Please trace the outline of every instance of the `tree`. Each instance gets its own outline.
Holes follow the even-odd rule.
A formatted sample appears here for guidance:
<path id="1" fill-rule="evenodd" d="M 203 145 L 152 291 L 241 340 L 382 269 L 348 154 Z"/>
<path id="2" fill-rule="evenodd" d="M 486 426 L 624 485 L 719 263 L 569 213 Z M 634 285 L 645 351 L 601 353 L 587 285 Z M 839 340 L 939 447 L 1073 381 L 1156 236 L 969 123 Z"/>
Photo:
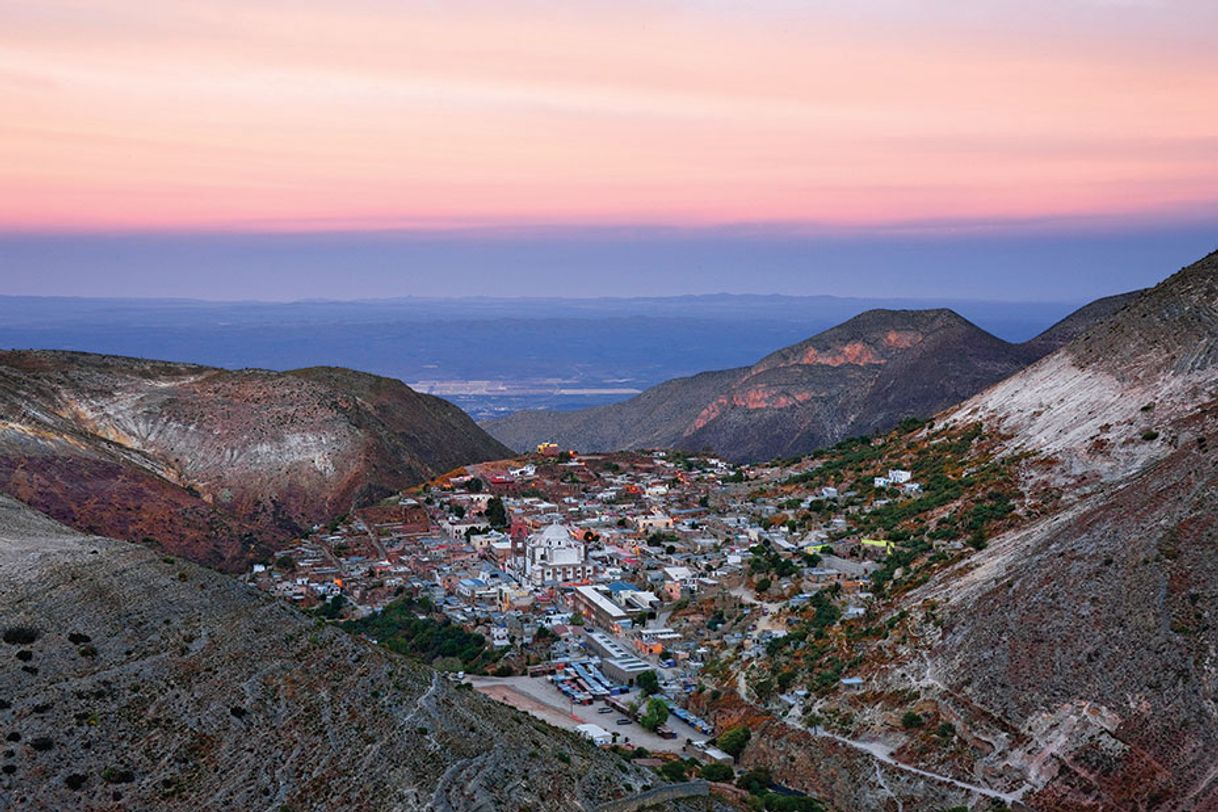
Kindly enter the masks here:
<path id="1" fill-rule="evenodd" d="M 751 738 L 751 729 L 742 725 L 728 730 L 718 737 L 718 747 L 738 761 L 746 746 Z"/>
<path id="2" fill-rule="evenodd" d="M 771 579 L 764 577 L 756 582 L 756 592 L 763 593 L 769 590 L 772 584 Z"/>
<path id="3" fill-rule="evenodd" d="M 656 730 L 667 721 L 669 714 L 667 704 L 658 698 L 650 699 L 642 716 L 638 723 L 646 729 L 654 732 Z"/>
<path id="4" fill-rule="evenodd" d="M 682 761 L 678 759 L 667 762 L 660 767 L 659 772 L 666 780 L 675 783 L 684 781 L 686 777 L 686 764 Z"/>
<path id="5" fill-rule="evenodd" d="M 734 776 L 734 771 L 732 767 L 726 764 L 715 763 L 711 763 L 703 766 L 700 771 L 700 777 L 708 781 L 723 782 L 730 782 Z"/>
<path id="6" fill-rule="evenodd" d="M 660 689 L 658 677 L 654 671 L 650 670 L 640 673 L 636 679 L 636 686 L 641 690 L 644 695 L 649 696 L 656 694 Z"/>
<path id="7" fill-rule="evenodd" d="M 906 712 L 901 719 L 901 723 L 904 728 L 909 729 L 919 728 L 923 726 L 924 720 L 921 715 L 911 710 Z"/>
<path id="8" fill-rule="evenodd" d="M 485 510 L 486 518 L 493 528 L 500 529 L 507 527 L 508 521 L 506 509 L 502 499 L 496 495 L 490 499 Z"/>
<path id="9" fill-rule="evenodd" d="M 763 767 L 756 767 L 744 773 L 737 778 L 736 785 L 754 795 L 760 795 L 768 789 L 772 782 L 771 776 L 769 770 Z"/>
<path id="10" fill-rule="evenodd" d="M 475 477 L 470 479 L 466 486 L 471 493 L 481 493 L 484 486 L 482 480 L 479 478 Z"/>

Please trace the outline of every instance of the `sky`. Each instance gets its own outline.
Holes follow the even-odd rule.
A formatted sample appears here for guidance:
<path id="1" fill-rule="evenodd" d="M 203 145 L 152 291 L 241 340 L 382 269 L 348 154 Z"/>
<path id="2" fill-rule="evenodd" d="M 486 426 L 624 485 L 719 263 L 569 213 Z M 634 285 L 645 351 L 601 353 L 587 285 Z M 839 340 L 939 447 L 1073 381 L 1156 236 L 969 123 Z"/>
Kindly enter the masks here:
<path id="1" fill-rule="evenodd" d="M 0 0 L 0 292 L 268 298 L 560 293 L 586 295 L 713 291 L 862 294 L 867 286 L 957 286 L 974 295 L 1036 299 L 1080 297 L 1153 281 L 1218 245 L 1218 55 L 1218 5 L 1210 0 L 842 0 L 487 2 L 382 0 Z"/>

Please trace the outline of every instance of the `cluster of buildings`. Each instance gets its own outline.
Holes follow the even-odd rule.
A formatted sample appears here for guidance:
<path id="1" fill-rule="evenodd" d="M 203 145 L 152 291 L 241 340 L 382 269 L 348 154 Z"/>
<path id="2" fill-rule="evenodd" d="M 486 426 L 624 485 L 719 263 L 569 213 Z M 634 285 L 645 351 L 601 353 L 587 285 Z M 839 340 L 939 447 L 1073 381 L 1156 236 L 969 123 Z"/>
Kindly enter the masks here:
<path id="1" fill-rule="evenodd" d="M 482 635 L 523 673 L 553 673 L 554 666 L 589 661 L 611 682 L 630 687 L 645 671 L 656 671 L 671 697 L 694 688 L 701 668 L 713 657 L 760 657 L 771 640 L 786 633 L 786 617 L 798 612 L 814 593 L 831 587 L 846 620 L 866 613 L 870 574 L 891 548 L 891 542 L 860 537 L 853 531 L 850 510 L 820 512 L 811 526 L 805 509 L 814 502 L 845 499 L 835 488 L 758 497 L 757 483 L 778 482 L 792 473 L 782 468 L 749 468 L 742 484 L 740 470 L 718 458 L 660 452 L 577 455 L 546 447 L 524 459 L 481 464 L 314 531 L 249 574 L 254 584 L 305 607 L 339 604 L 331 616 L 356 617 L 377 611 L 402 595 L 429 599 L 436 613 Z M 915 493 L 911 473 L 894 469 L 875 477 L 876 488 Z M 757 590 L 757 558 L 791 562 L 767 577 L 764 593 Z M 802 523 L 790 519 L 804 510 Z"/>

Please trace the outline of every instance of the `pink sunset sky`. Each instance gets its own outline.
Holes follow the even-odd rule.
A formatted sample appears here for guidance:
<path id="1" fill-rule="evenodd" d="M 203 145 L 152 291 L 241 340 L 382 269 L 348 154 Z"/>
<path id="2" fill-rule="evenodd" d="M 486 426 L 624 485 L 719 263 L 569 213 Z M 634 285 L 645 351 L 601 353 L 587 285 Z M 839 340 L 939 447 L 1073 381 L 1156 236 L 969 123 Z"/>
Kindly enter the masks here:
<path id="1" fill-rule="evenodd" d="M 22 232 L 182 230 L 273 231 L 640 224 L 662 226 L 776 224 L 848 230 L 1034 219 L 1168 221 L 1213 216 L 1218 193 L 1218 4 L 1209 0 L 1048 0 L 949 2 L 467 2 L 162 0 L 0 1 L 0 230 Z"/>

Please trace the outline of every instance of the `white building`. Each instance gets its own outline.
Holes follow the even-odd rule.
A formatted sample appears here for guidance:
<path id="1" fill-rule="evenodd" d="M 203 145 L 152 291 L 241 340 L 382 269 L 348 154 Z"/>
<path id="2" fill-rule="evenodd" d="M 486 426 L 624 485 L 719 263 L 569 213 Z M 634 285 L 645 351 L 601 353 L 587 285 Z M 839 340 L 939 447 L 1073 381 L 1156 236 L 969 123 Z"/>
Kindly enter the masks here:
<path id="1" fill-rule="evenodd" d="M 576 731 L 593 742 L 596 746 L 608 746 L 612 741 L 612 734 L 595 724 L 587 723 L 576 726 Z"/>
<path id="2" fill-rule="evenodd" d="M 902 484 L 908 482 L 912 478 L 912 474 L 910 471 L 901 469 L 889 469 L 887 478 L 894 484 Z"/>
<path id="3" fill-rule="evenodd" d="M 563 582 L 589 579 L 592 575 L 594 567 L 587 561 L 585 545 L 572 537 L 569 531 L 562 525 L 553 524 L 529 536 L 526 541 L 525 560 L 525 577 L 536 586 L 551 581 Z"/>
<path id="4" fill-rule="evenodd" d="M 633 522 L 636 528 L 641 532 L 647 533 L 672 529 L 674 523 L 671 517 L 655 511 L 651 515 L 634 517 Z"/>

